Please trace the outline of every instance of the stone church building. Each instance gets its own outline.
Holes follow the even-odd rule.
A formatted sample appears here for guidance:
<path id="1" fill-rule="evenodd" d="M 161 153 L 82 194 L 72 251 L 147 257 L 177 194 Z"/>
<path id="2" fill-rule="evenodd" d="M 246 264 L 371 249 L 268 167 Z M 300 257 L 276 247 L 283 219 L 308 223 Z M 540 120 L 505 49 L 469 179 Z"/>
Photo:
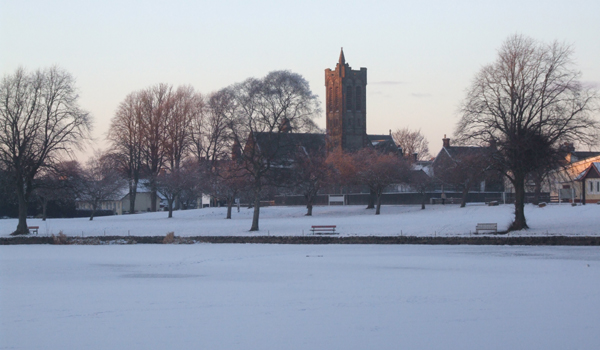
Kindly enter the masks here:
<path id="1" fill-rule="evenodd" d="M 367 68 L 362 67 L 358 70 L 353 70 L 346 61 L 342 48 L 335 70 L 325 69 L 326 105 L 326 140 L 328 153 L 340 148 L 344 151 L 353 152 L 368 146 L 373 146 L 377 148 L 388 148 L 396 151 L 396 145 L 390 135 L 368 135 L 366 130 L 367 118 L 367 96 L 366 92 L 367 82 Z"/>
<path id="2" fill-rule="evenodd" d="M 367 120 L 366 115 L 367 100 L 366 96 L 367 76 L 367 69 L 363 67 L 354 71 L 346 61 L 342 50 L 335 70 L 325 69 L 326 103 L 326 134 L 294 133 L 289 125 L 283 122 L 278 133 L 257 132 L 250 135 L 246 148 L 250 145 L 256 145 L 266 154 L 271 155 L 272 161 L 283 167 L 288 166 L 287 162 L 293 158 L 292 154 L 300 146 L 307 150 L 315 151 L 319 149 L 329 153 L 340 149 L 346 152 L 354 152 L 366 147 L 372 147 L 386 153 L 392 152 L 401 155 L 402 151 L 396 145 L 391 135 L 368 135 L 366 129 Z"/>

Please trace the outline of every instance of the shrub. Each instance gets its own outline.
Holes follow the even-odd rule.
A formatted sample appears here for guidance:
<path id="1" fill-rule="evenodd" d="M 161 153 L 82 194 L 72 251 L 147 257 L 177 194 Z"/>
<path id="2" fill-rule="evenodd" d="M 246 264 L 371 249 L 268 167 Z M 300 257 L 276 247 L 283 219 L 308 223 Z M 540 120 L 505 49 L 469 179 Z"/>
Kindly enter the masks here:
<path id="1" fill-rule="evenodd" d="M 174 232 L 170 232 L 169 231 L 163 240 L 163 244 L 172 244 L 174 241 Z"/>
<path id="2" fill-rule="evenodd" d="M 58 245 L 63 245 L 68 244 L 67 236 L 66 236 L 61 230 L 56 237 L 53 233 L 53 236 L 52 234 L 53 244 Z"/>

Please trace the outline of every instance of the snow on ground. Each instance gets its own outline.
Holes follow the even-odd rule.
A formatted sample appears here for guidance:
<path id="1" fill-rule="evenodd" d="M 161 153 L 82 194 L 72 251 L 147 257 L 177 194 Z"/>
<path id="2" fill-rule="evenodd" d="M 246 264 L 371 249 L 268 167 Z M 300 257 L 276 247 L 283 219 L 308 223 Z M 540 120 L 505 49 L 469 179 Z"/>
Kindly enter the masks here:
<path id="1" fill-rule="evenodd" d="M 498 223 L 498 230 L 506 230 L 513 217 L 514 205 L 503 205 L 492 207 L 481 205 L 472 205 L 460 209 L 458 205 L 428 205 L 425 211 L 418 206 L 391 205 L 382 207 L 382 215 L 374 216 L 374 210 L 365 210 L 365 206 L 315 206 L 312 217 L 304 216 L 306 209 L 302 207 L 269 207 L 261 208 L 259 225 L 260 232 L 250 232 L 253 209 L 242 208 L 239 213 L 234 209 L 231 220 L 225 220 L 226 208 L 207 208 L 195 210 L 175 211 L 171 219 L 167 218 L 167 212 L 148 213 L 132 215 L 98 217 L 91 221 L 85 218 L 69 219 L 49 219 L 45 222 L 39 219 L 28 219 L 28 226 L 40 226 L 40 234 L 46 235 L 56 234 L 60 231 L 68 235 L 87 236 L 120 235 L 163 236 L 172 231 L 178 236 L 237 235 L 298 235 L 309 234 L 311 225 L 336 225 L 342 236 L 361 235 L 381 235 L 386 236 L 401 235 L 427 236 L 434 235 L 443 236 L 468 235 L 475 230 L 476 223 Z M 600 205 L 571 206 L 567 204 L 549 205 L 543 208 L 532 205 L 526 205 L 526 216 L 530 229 L 513 235 L 600 235 Z M 0 220 L 0 236 L 7 236 L 16 229 L 17 219 Z"/>
<path id="2" fill-rule="evenodd" d="M 177 245 L 57 246 L 43 245 L 0 246 L 0 349 L 262 349 L 465 349 L 596 349 L 600 343 L 600 284 L 600 250 L 596 247 L 428 246 L 393 245 L 308 245 L 195 244 Z M 286 210 L 267 211 L 272 217 L 283 216 L 282 220 L 295 221 Z M 435 208 L 430 211 L 445 218 L 452 210 Z M 392 216 L 417 215 L 408 208 Z"/>

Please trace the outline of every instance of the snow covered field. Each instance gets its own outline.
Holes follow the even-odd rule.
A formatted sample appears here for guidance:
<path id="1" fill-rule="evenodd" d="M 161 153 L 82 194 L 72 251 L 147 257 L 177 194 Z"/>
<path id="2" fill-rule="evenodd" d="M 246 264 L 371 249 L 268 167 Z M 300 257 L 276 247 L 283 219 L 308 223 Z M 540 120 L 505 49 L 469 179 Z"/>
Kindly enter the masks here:
<path id="1" fill-rule="evenodd" d="M 312 217 L 305 217 L 305 207 L 271 207 L 261 208 L 260 225 L 260 232 L 249 232 L 253 209 L 241 208 L 240 214 L 234 209 L 232 220 L 225 220 L 226 208 L 211 208 L 183 211 L 174 211 L 172 220 L 167 218 L 167 212 L 147 213 L 143 214 L 103 217 L 98 217 L 91 221 L 85 218 L 71 219 L 49 219 L 45 222 L 39 219 L 28 219 L 29 226 L 40 226 L 40 235 L 56 234 L 60 231 L 68 235 L 85 236 L 120 235 L 163 236 L 172 231 L 178 236 L 231 235 L 235 236 L 254 235 L 299 235 L 308 234 L 312 225 L 337 225 L 337 229 L 343 236 L 360 235 L 380 235 L 385 236 L 402 235 L 426 236 L 430 235 L 447 236 L 462 236 L 474 231 L 477 223 L 498 223 L 498 230 L 506 230 L 513 217 L 514 205 L 503 205 L 492 207 L 481 205 L 472 205 L 460 209 L 458 205 L 429 205 L 426 210 L 420 210 L 420 206 L 382 206 L 382 214 L 376 217 L 373 210 L 365 210 L 365 206 L 318 206 L 314 208 Z M 526 205 L 526 216 L 530 229 L 513 235 L 600 235 L 600 205 L 591 204 L 573 207 L 567 204 L 549 205 L 543 208 L 532 205 Z M 0 236 L 7 236 L 16 229 L 17 219 L 0 220 Z"/>
<path id="2" fill-rule="evenodd" d="M 597 349 L 600 342 L 600 250 L 596 247 L 429 246 L 391 245 L 301 245 L 195 244 L 177 245 L 57 246 L 45 245 L 0 246 L 0 349 L 311 349 Z"/>

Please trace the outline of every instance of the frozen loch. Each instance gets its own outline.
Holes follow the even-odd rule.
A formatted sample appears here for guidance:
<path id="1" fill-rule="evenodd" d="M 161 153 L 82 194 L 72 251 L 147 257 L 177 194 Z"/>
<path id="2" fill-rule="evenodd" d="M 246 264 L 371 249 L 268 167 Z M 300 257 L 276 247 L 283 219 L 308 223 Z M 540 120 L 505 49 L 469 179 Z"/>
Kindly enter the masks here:
<path id="1" fill-rule="evenodd" d="M 305 245 L 196 244 L 188 245 L 56 246 L 0 246 L 0 349 L 352 349 L 596 349 L 600 343 L 600 249 L 592 247 L 425 246 L 343 245 Z"/>

